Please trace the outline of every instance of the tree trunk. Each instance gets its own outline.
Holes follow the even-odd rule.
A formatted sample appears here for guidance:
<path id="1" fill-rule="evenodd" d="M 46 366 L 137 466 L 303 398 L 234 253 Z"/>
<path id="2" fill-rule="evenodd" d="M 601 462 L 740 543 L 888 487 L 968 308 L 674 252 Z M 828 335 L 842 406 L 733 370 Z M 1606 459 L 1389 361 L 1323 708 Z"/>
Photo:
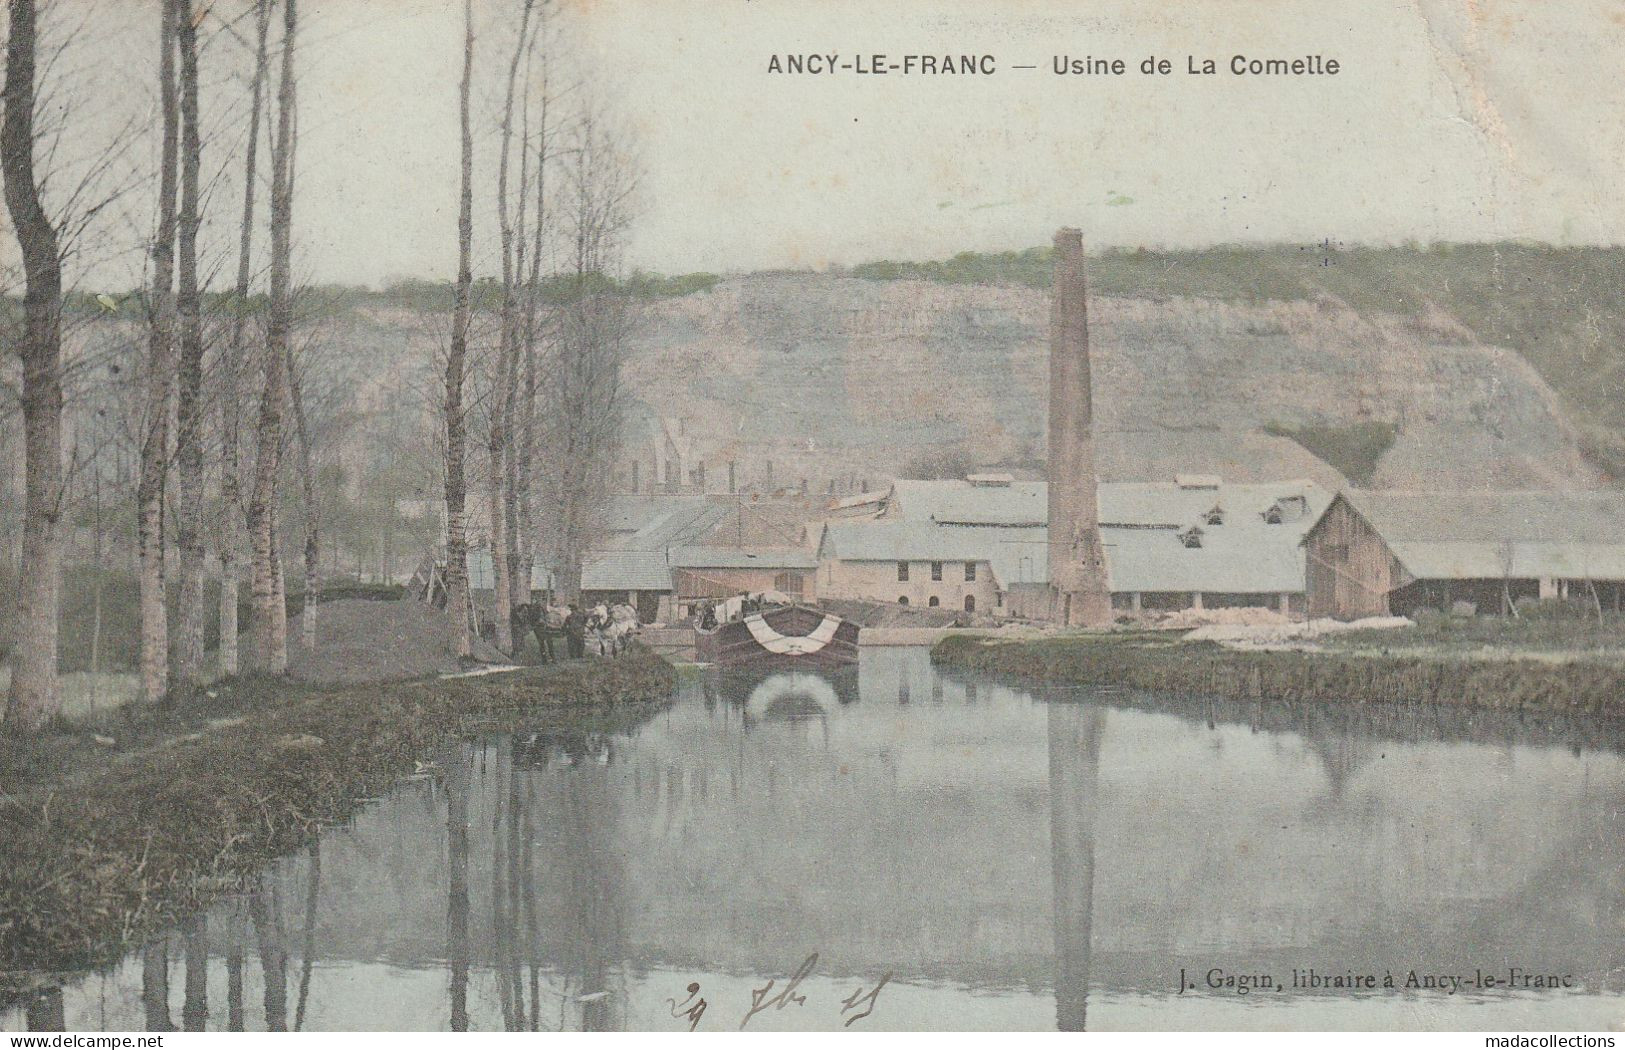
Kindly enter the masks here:
<path id="1" fill-rule="evenodd" d="M 0 167 L 6 204 L 21 252 L 25 275 L 24 328 L 20 349 L 23 371 L 25 506 L 11 683 L 5 715 L 6 730 L 15 733 L 37 731 L 58 713 L 57 651 L 61 542 L 58 526 L 62 480 L 61 453 L 61 274 L 58 232 L 41 205 L 33 158 L 36 61 L 36 9 L 34 0 L 9 0 L 10 30 L 0 126 Z"/>
<path id="2" fill-rule="evenodd" d="M 238 267 L 229 342 L 221 363 L 223 375 L 222 416 L 223 451 L 222 468 L 222 507 L 220 544 L 222 579 L 220 601 L 219 671 L 222 677 L 236 675 L 239 665 L 238 595 L 241 566 L 242 500 L 240 470 L 240 419 L 242 356 L 249 303 L 252 238 L 260 119 L 267 66 L 270 7 L 268 0 L 256 0 L 257 55 L 251 90 L 249 127 L 244 172 L 244 200 L 240 231 Z"/>
<path id="3" fill-rule="evenodd" d="M 178 220 L 178 284 L 179 356 L 177 394 L 177 539 L 181 575 L 172 680 L 185 690 L 203 685 L 204 627 L 203 460 L 203 342 L 197 256 L 201 146 L 199 122 L 197 39 L 192 0 L 174 0 L 180 67 L 181 154 L 180 159 L 180 204 Z"/>
<path id="4" fill-rule="evenodd" d="M 286 635 L 287 615 L 286 580 L 282 555 L 284 550 L 280 508 L 273 507 L 271 518 L 271 557 L 272 579 L 271 622 L 273 636 L 279 640 L 279 655 L 282 666 L 279 674 L 286 670 Z"/>
<path id="5" fill-rule="evenodd" d="M 447 802 L 448 911 L 447 922 L 447 956 L 450 972 L 450 1028 L 457 1032 L 468 1031 L 467 993 L 471 955 L 469 935 L 469 868 L 470 860 L 468 802 L 470 772 L 460 744 L 451 742 L 441 748 L 440 763 Z"/>
<path id="6" fill-rule="evenodd" d="M 281 71 L 278 93 L 277 130 L 272 152 L 270 299 L 265 354 L 265 388 L 260 407 L 254 489 L 249 509 L 250 530 L 253 542 L 254 640 L 257 669 L 270 674 L 284 674 L 287 666 L 285 601 L 278 598 L 283 584 L 275 516 L 288 378 L 286 367 L 291 325 L 292 135 L 296 100 L 294 62 L 297 23 L 296 0 L 285 0 Z"/>
<path id="7" fill-rule="evenodd" d="M 497 648 L 505 652 L 512 652 L 511 618 L 511 587 L 509 575 L 508 540 L 503 479 L 506 472 L 506 455 L 504 429 L 498 419 L 501 413 L 500 405 L 493 404 L 488 448 L 489 466 L 487 507 L 491 523 L 490 544 L 493 572 L 494 624 Z"/>
<path id="8" fill-rule="evenodd" d="M 301 386 L 290 350 L 286 366 L 300 454 L 299 460 L 305 532 L 303 552 L 304 576 L 304 597 L 301 614 L 301 642 L 307 652 L 313 651 L 316 643 L 317 612 L 316 605 L 320 598 L 319 569 L 319 521 L 314 460 Z"/>
<path id="9" fill-rule="evenodd" d="M 152 250 L 153 268 L 150 310 L 145 437 L 142 444 L 140 477 L 137 490 L 140 577 L 141 669 L 142 698 L 151 704 L 165 700 L 169 687 L 164 502 L 168 458 L 169 425 L 175 368 L 175 306 L 173 289 L 176 228 L 178 112 L 175 78 L 176 16 L 175 3 L 164 0 L 162 8 L 160 79 L 160 105 L 162 116 L 162 151 L 160 162 L 159 222 Z"/>
<path id="10" fill-rule="evenodd" d="M 248 911 L 256 937 L 263 978 L 263 997 L 266 1031 L 285 1032 L 287 1028 L 287 955 L 283 940 L 279 903 L 276 899 L 274 885 L 270 890 L 261 880 L 248 897 Z"/>
<path id="11" fill-rule="evenodd" d="M 516 542 L 517 562 L 515 572 L 517 601 L 529 604 L 535 557 L 531 475 L 533 470 L 535 437 L 535 408 L 537 392 L 537 363 L 534 341 L 527 337 L 523 352 L 524 360 L 524 388 L 518 416 L 518 453 L 513 476 L 514 530 Z"/>
<path id="12" fill-rule="evenodd" d="M 184 994 L 182 1012 L 183 1031 L 194 1032 L 203 1031 L 208 1016 L 207 995 L 208 942 L 206 913 L 198 911 L 182 921 L 182 933 L 184 949 Z"/>
<path id="13" fill-rule="evenodd" d="M 468 627 L 469 595 L 467 569 L 466 513 L 466 428 L 463 405 L 463 387 L 471 306 L 472 190 L 472 136 L 470 118 L 470 94 L 474 49 L 472 0 L 465 0 L 464 64 L 459 93 L 461 140 L 461 174 L 458 231 L 459 257 L 452 331 L 446 367 L 444 412 L 447 435 L 445 485 L 447 536 L 447 611 L 452 618 L 454 639 L 459 656 L 471 656 L 472 645 Z"/>
<path id="14" fill-rule="evenodd" d="M 517 511 L 515 531 L 518 535 L 520 558 L 519 576 L 524 588 L 524 601 L 528 602 L 531 578 L 535 562 L 534 466 L 537 441 L 536 411 L 538 391 L 538 366 L 540 266 L 546 231 L 546 169 L 548 157 L 548 111 L 547 68 L 544 61 L 541 100 L 541 113 L 536 160 L 535 198 L 536 205 L 529 273 L 526 282 L 522 343 L 524 363 L 524 388 L 519 413 L 519 447 L 515 478 Z"/>
<path id="15" fill-rule="evenodd" d="M 142 998 L 147 1032 L 166 1032 L 175 1031 L 169 1008 L 168 957 L 168 942 L 166 933 L 143 946 L 142 973 Z"/>
<path id="16" fill-rule="evenodd" d="M 518 283 L 523 276 L 515 257 L 523 258 L 523 248 L 516 243 L 508 192 L 515 92 L 520 64 L 530 43 L 529 26 L 534 0 L 525 0 L 518 34 L 507 74 L 500 138 L 497 197 L 503 291 L 500 310 L 499 352 L 492 412 L 490 443 L 492 540 L 495 598 L 495 625 L 499 647 L 510 653 L 514 647 L 509 624 L 516 596 L 517 538 L 517 507 L 514 497 L 518 459 L 514 446 L 514 422 L 518 373 L 519 324 Z M 519 198 L 523 202 L 527 188 L 521 179 Z M 523 208 L 519 208 L 522 244 Z"/>

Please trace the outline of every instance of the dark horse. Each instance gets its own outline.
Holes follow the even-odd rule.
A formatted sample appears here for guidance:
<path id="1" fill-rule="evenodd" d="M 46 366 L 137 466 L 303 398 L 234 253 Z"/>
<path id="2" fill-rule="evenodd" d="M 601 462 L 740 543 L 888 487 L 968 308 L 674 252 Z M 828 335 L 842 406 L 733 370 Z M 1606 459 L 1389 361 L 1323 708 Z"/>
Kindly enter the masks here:
<path id="1" fill-rule="evenodd" d="M 540 663 L 553 663 L 557 659 L 554 649 L 554 639 L 558 630 L 549 625 L 546 605 L 522 603 L 511 610 L 510 623 L 514 648 L 516 655 L 522 638 L 527 631 L 535 636 Z"/>

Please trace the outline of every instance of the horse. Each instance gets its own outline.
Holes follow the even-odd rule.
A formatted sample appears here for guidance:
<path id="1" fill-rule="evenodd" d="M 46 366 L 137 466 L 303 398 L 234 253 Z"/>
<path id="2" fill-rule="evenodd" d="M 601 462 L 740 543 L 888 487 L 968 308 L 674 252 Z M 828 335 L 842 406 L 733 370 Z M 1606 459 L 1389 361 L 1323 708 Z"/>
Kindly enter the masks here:
<path id="1" fill-rule="evenodd" d="M 521 603 L 512 610 L 510 619 L 515 656 L 525 633 L 532 633 L 537 644 L 539 660 L 543 663 L 553 663 L 558 659 L 553 642 L 561 633 L 566 610 L 540 604 Z"/>
<path id="2" fill-rule="evenodd" d="M 626 652 L 640 628 L 639 617 L 634 607 L 624 603 L 616 603 L 609 608 L 611 623 L 608 629 L 611 643 L 617 655 Z"/>
<path id="3" fill-rule="evenodd" d="M 587 628 L 593 639 L 596 651 L 602 656 L 619 656 L 629 648 L 632 636 L 638 631 L 638 620 L 636 612 L 631 606 L 621 603 L 610 606 L 600 603 L 592 608 L 588 617 Z"/>

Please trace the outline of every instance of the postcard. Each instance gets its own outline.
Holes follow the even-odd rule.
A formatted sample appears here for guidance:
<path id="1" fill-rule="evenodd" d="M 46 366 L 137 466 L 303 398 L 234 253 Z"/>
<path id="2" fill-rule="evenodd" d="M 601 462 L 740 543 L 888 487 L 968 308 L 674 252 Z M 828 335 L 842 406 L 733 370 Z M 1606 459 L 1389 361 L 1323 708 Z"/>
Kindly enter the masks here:
<path id="1" fill-rule="evenodd" d="M 9 1032 L 534 1032 L 1347 1031 L 1565 1033 L 1605 1047 L 1625 1019 L 1620 870 L 1625 851 L 1625 324 L 1625 14 L 1606 0 L 1381 0 L 1375 3 L 902 0 L 7 0 L 0 140 L 0 1029 Z"/>

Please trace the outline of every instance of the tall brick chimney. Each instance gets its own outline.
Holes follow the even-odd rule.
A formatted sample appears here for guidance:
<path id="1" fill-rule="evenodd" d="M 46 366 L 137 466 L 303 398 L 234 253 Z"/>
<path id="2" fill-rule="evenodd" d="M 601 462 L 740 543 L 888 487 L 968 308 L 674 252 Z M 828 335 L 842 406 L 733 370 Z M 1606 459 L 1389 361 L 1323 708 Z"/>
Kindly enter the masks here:
<path id="1" fill-rule="evenodd" d="M 1092 430 L 1092 393 L 1087 321 L 1087 292 L 1081 231 L 1064 227 L 1056 233 L 1053 295 L 1051 308 L 1048 479 L 1048 558 L 1054 621 L 1068 625 L 1101 626 L 1111 623 L 1112 613 L 1099 525 Z"/>

